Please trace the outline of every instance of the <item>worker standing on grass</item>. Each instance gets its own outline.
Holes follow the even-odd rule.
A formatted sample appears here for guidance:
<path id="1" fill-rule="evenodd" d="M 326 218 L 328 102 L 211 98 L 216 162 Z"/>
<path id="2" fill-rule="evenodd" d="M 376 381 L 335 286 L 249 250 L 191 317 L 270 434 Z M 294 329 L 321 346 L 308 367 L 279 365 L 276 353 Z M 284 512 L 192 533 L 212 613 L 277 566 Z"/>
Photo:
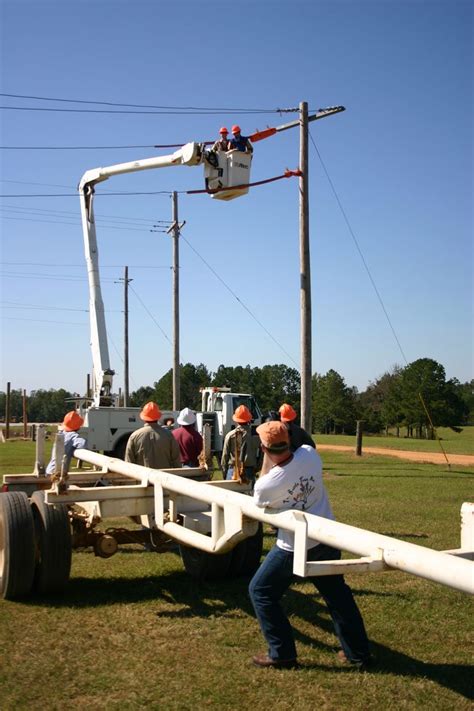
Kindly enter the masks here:
<path id="1" fill-rule="evenodd" d="M 82 448 L 86 448 L 86 439 L 78 435 L 78 431 L 84 423 L 84 419 L 74 410 L 67 413 L 64 418 L 60 428 L 64 433 L 64 451 L 66 458 L 66 469 L 69 470 L 70 463 L 76 449 Z M 54 444 L 51 459 L 46 469 L 46 474 L 51 475 L 55 473 L 56 467 L 56 447 Z M 59 463 L 60 467 L 62 463 Z"/>
<path id="2" fill-rule="evenodd" d="M 260 476 L 254 488 L 254 502 L 259 507 L 267 509 L 282 509 L 303 511 L 333 520 L 334 518 L 322 479 L 322 462 L 316 451 L 306 444 L 291 453 L 288 431 L 282 422 L 269 421 L 257 427 L 263 451 L 274 464 L 268 473 Z M 266 557 L 250 582 L 249 593 L 262 632 L 268 644 L 268 652 L 253 657 L 253 664 L 262 667 L 292 668 L 297 666 L 297 654 L 291 626 L 280 601 L 293 579 L 294 533 L 279 529 L 276 543 Z M 371 664 L 369 645 L 363 621 L 351 590 L 341 574 L 310 578 L 325 601 L 332 619 L 335 631 L 342 648 L 338 653 L 338 662 L 361 670 L 367 670 Z M 307 561 L 321 561 L 340 560 L 341 552 L 325 544 L 308 541 Z"/>
<path id="3" fill-rule="evenodd" d="M 203 439 L 200 433 L 195 429 L 196 415 L 191 409 L 186 407 L 178 414 L 177 423 L 181 426 L 171 432 L 179 446 L 181 461 L 183 467 L 199 467 L 199 457 L 203 448 Z"/>
<path id="4" fill-rule="evenodd" d="M 258 438 L 252 435 L 251 427 L 252 415 L 249 409 L 244 405 L 240 405 L 235 411 L 232 418 L 236 425 L 226 436 L 224 442 L 221 460 L 221 466 L 225 480 L 240 479 L 242 474 L 249 481 L 253 484 L 255 480 L 259 455 L 259 449 Z M 241 466 L 241 472 L 235 473 L 236 464 Z"/>
<path id="5" fill-rule="evenodd" d="M 125 456 L 125 461 L 156 469 L 181 468 L 181 461 L 179 447 L 171 432 L 157 423 L 161 416 L 160 408 L 153 402 L 147 402 L 140 413 L 140 418 L 146 423 L 143 427 L 133 432 L 128 441 Z"/>
<path id="6" fill-rule="evenodd" d="M 297 413 L 291 405 L 285 403 L 280 406 L 279 410 L 280 420 L 284 423 L 288 430 L 289 434 L 290 450 L 293 452 L 297 450 L 301 445 L 305 444 L 310 446 L 316 448 L 315 442 L 309 433 L 300 426 L 296 424 Z"/>

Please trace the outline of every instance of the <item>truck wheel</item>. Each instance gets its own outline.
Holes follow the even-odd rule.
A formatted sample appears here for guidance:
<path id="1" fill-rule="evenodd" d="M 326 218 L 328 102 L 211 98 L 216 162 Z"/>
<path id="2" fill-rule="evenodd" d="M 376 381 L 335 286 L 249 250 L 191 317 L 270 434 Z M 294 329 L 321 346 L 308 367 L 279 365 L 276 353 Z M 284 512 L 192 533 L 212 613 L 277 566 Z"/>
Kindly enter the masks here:
<path id="1" fill-rule="evenodd" d="M 33 584 L 35 561 L 34 524 L 30 505 L 27 495 L 23 492 L 9 492 L 0 494 L 0 594 L 2 598 L 12 600 L 30 593 Z"/>
<path id="2" fill-rule="evenodd" d="M 221 579 L 227 576 L 232 558 L 232 551 L 222 554 L 211 554 L 196 548 L 182 545 L 180 548 L 180 553 L 186 572 L 193 578 L 200 581 Z"/>
<path id="3" fill-rule="evenodd" d="M 249 576 L 253 576 L 259 566 L 261 558 L 263 546 L 263 528 L 262 523 L 259 523 L 257 532 L 252 536 L 240 542 L 232 551 L 232 559 L 230 564 L 229 573 L 229 577 Z"/>
<path id="4" fill-rule="evenodd" d="M 123 460 L 125 459 L 125 455 L 127 444 L 129 438 L 131 433 L 124 437 L 115 445 L 113 451 L 109 452 L 109 456 Z"/>
<path id="5" fill-rule="evenodd" d="M 33 494 L 31 501 L 35 527 L 36 543 L 36 560 L 34 580 L 34 589 L 41 594 L 62 590 L 68 582 L 70 574 L 72 551 L 72 540 L 70 523 L 66 505 L 47 505 L 44 500 L 44 492 L 38 491 Z"/>

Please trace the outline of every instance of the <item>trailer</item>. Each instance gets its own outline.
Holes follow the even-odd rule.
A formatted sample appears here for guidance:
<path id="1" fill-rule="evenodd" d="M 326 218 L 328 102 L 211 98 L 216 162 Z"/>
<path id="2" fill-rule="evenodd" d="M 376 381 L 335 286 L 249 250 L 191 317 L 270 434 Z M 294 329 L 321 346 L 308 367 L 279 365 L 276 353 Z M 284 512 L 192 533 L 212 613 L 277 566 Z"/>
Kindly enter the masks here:
<path id="1" fill-rule="evenodd" d="M 376 572 L 397 569 L 474 595 L 474 504 L 465 502 L 461 508 L 461 542 L 457 549 L 438 551 L 299 511 L 279 511 L 261 509 L 254 504 L 247 485 L 234 481 L 211 481 L 205 469 L 154 470 L 84 449 L 75 451 L 75 458 L 92 468 L 67 472 L 64 468 L 51 478 L 37 472 L 31 475 L 8 475 L 4 477 L 4 491 L 0 496 L 0 596 L 6 599 L 17 599 L 28 595 L 57 593 L 67 585 L 70 575 L 72 549 L 92 547 L 96 555 L 107 558 L 115 554 L 121 546 L 149 540 L 157 552 L 173 550 L 180 553 L 186 571 L 196 579 L 229 578 L 252 574 L 259 564 L 262 552 L 262 525 L 266 523 L 293 532 L 295 536 L 294 573 L 303 578 L 308 576 Z M 307 540 L 321 542 L 356 555 L 356 558 L 319 562 L 307 562 Z M 128 526 L 100 527 L 108 519 L 123 519 Z M 145 527 L 135 531 L 130 530 L 130 519 Z M 41 458 L 41 434 L 37 440 L 37 459 Z M 60 453 L 62 435 L 58 434 L 56 445 Z"/>

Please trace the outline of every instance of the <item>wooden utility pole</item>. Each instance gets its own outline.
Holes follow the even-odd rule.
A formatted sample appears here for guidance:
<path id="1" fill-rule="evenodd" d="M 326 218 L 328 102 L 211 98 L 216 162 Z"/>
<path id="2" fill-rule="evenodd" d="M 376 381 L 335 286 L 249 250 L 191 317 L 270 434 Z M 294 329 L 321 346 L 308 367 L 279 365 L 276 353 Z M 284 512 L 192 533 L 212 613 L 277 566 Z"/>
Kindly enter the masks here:
<path id="1" fill-rule="evenodd" d="M 300 102 L 300 166 L 301 176 L 299 180 L 300 195 L 299 208 L 300 242 L 300 312 L 301 334 L 301 426 L 310 433 L 312 428 L 312 385 L 311 381 L 312 369 L 312 321 L 311 298 L 310 252 L 309 239 L 308 165 L 308 102 Z"/>
<path id="2" fill-rule="evenodd" d="M 7 382 L 6 400 L 5 415 L 5 439 L 8 440 L 10 433 L 10 412 L 11 390 L 11 383 Z"/>
<path id="3" fill-rule="evenodd" d="M 124 271 L 124 392 L 123 405 L 125 408 L 128 404 L 129 398 L 129 318 L 128 295 L 128 286 L 131 279 L 128 278 L 128 266 L 125 266 Z"/>
<path id="4" fill-rule="evenodd" d="M 178 201 L 177 192 L 173 190 L 172 199 L 172 215 L 173 225 L 172 229 L 173 239 L 173 410 L 180 410 L 180 364 L 179 341 L 179 275 L 179 231 L 180 229 L 178 221 Z"/>

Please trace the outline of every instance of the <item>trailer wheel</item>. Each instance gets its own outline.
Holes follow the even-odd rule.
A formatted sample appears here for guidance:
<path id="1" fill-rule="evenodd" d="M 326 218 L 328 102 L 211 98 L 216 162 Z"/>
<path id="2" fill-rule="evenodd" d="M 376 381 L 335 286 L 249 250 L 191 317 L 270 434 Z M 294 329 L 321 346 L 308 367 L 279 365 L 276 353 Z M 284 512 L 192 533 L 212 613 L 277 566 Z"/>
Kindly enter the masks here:
<path id="1" fill-rule="evenodd" d="M 23 492 L 10 492 L 0 494 L 0 594 L 2 598 L 11 600 L 21 597 L 30 593 L 33 584 L 35 561 L 34 524 L 30 505 L 27 495 Z"/>
<path id="2" fill-rule="evenodd" d="M 211 554 L 196 548 L 180 545 L 180 553 L 186 572 L 193 578 L 200 581 L 221 579 L 227 576 L 232 558 L 232 551 L 222 554 Z"/>
<path id="3" fill-rule="evenodd" d="M 34 580 L 34 589 L 41 594 L 62 590 L 67 584 L 70 574 L 72 551 L 72 539 L 70 523 L 66 505 L 47 505 L 44 500 L 44 492 L 38 491 L 33 494 L 31 501 L 35 526 L 36 544 L 36 560 Z"/>
<path id="4" fill-rule="evenodd" d="M 229 573 L 229 577 L 251 576 L 255 573 L 260 563 L 263 547 L 263 524 L 259 522 L 257 532 L 252 536 L 240 542 L 232 551 L 232 559 L 230 564 Z"/>

